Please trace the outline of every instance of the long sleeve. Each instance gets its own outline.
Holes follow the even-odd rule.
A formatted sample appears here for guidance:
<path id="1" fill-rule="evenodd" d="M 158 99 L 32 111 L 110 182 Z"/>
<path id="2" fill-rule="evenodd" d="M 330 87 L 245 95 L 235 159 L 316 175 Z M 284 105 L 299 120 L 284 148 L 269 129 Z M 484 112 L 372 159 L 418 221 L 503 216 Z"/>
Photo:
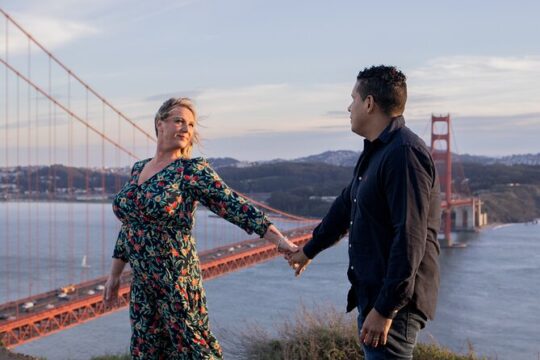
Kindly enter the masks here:
<path id="1" fill-rule="evenodd" d="M 115 258 L 120 259 L 125 262 L 128 262 L 128 255 L 127 250 L 126 243 L 128 240 L 128 232 L 127 225 L 123 223 L 119 232 L 113 252 L 113 256 L 111 257 Z"/>
<path id="2" fill-rule="evenodd" d="M 186 170 L 184 174 L 184 180 L 188 181 L 196 199 L 213 212 L 219 216 L 243 229 L 249 234 L 255 233 L 263 237 L 271 223 L 264 213 L 250 203 L 244 198 L 226 185 L 225 183 L 206 161 L 202 159 L 198 161 L 194 161 L 193 166 Z"/>
<path id="3" fill-rule="evenodd" d="M 317 254 L 338 242 L 348 231 L 351 211 L 351 198 L 350 193 L 352 185 L 352 181 L 334 201 L 328 212 L 319 225 L 314 229 L 312 239 L 304 246 L 303 251 L 308 258 L 313 259 Z"/>
<path id="4" fill-rule="evenodd" d="M 434 166 L 429 155 L 420 149 L 411 146 L 403 145 L 390 152 L 383 166 L 381 178 L 386 196 L 387 207 L 390 211 L 390 220 L 392 225 L 393 235 L 384 284 L 374 305 L 378 312 L 387 318 L 392 318 L 399 309 L 407 304 L 412 298 L 414 291 L 416 274 L 425 253 L 427 232 L 427 226 L 430 203 L 430 195 L 435 184 L 436 179 Z"/>

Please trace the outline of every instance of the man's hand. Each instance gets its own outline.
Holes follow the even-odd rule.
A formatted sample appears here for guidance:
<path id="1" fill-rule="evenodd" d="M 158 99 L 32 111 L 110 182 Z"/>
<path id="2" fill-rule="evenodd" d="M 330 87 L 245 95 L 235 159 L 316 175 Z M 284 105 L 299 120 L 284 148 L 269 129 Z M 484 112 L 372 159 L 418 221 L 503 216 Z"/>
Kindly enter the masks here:
<path id="1" fill-rule="evenodd" d="M 360 334 L 360 342 L 365 344 L 369 346 L 376 347 L 379 345 L 385 345 L 387 341 L 387 336 L 392 323 L 392 319 L 385 318 L 380 314 L 373 308 L 368 314 L 363 324 Z"/>
<path id="2" fill-rule="evenodd" d="M 288 260 L 289 264 L 295 271 L 295 276 L 299 276 L 305 269 L 307 266 L 311 261 L 305 254 L 302 249 L 297 250 L 299 251 L 286 255 L 286 259 Z"/>

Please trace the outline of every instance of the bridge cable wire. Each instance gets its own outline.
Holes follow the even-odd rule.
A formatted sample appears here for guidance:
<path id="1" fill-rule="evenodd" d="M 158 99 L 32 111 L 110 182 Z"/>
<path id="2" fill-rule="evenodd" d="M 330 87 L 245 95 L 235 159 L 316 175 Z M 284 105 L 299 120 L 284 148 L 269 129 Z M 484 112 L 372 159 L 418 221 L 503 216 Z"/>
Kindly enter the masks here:
<path id="1" fill-rule="evenodd" d="M 70 68 L 69 68 L 52 54 L 27 31 L 21 26 L 11 17 L 2 9 L 0 7 L 0 12 L 14 25 L 24 34 L 28 37 L 29 41 L 33 42 L 36 45 L 44 52 L 51 57 L 51 59 L 61 67 L 84 87 L 87 87 L 90 92 L 99 99 L 111 109 L 115 112 L 123 119 L 136 128 L 142 133 L 150 140 L 154 142 L 156 141 L 155 137 L 151 135 L 126 116 L 119 110 L 111 104 L 101 95 L 85 82 L 72 72 Z"/>
<path id="2" fill-rule="evenodd" d="M 34 83 L 28 78 L 23 75 L 6 62 L 4 59 L 0 58 L 0 62 L 8 68 L 23 80 L 29 84 L 29 88 L 31 87 L 35 88 L 35 90 L 43 95 L 64 111 L 70 118 L 73 118 L 80 122 L 86 126 L 92 131 L 98 135 L 102 137 L 108 142 L 115 146 L 117 149 L 126 153 L 134 159 L 139 161 L 139 157 L 103 133 L 99 132 L 95 127 L 89 124 L 83 119 L 77 115 L 72 111 L 49 94 Z"/>
<path id="3" fill-rule="evenodd" d="M 70 283 L 76 274 L 75 249 L 79 239 L 85 237 L 85 255 L 90 255 L 90 204 L 85 203 L 86 233 L 75 229 L 75 222 L 74 203 L 78 196 L 74 186 L 81 181 L 80 171 L 74 167 L 84 160 L 75 153 L 76 140 L 79 133 L 77 123 L 82 124 L 86 136 L 82 146 L 85 150 L 85 195 L 90 196 L 90 148 L 89 133 L 96 134 L 101 140 L 101 194 L 104 199 L 107 193 L 108 173 L 116 192 L 121 187 L 119 170 L 107 173 L 105 166 L 105 145 L 112 144 L 115 149 L 117 169 L 124 163 L 122 155 L 138 161 L 135 133 L 142 130 L 88 86 L 7 15 L 1 8 L 0 11 L 5 15 L 6 33 L 5 57 L 0 62 L 5 66 L 6 82 L 6 167 L 10 165 L 8 151 L 13 139 L 8 138 L 7 129 L 9 125 L 9 77 L 15 74 L 17 89 L 17 134 L 16 139 L 17 167 L 22 168 L 21 155 L 26 155 L 28 167 L 27 179 L 20 179 L 20 170 L 16 171 L 17 199 L 22 198 L 24 185 L 20 181 L 25 182 L 28 199 L 25 212 L 27 225 L 21 227 L 20 209 L 22 205 L 17 200 L 17 258 L 20 258 L 20 245 L 24 246 L 26 259 L 34 260 L 26 265 L 30 273 L 40 274 L 43 267 L 49 267 L 49 287 L 58 285 L 58 270 L 64 280 L 66 267 Z M 10 63 L 8 43 L 8 28 L 12 23 L 27 36 L 26 76 Z M 315 222 L 319 220 L 293 215 L 277 209 L 239 193 L 251 202 L 269 212 L 269 216 L 278 215 L 281 222 Z M 63 95 L 53 95 L 53 78 L 56 87 L 58 82 L 53 76 L 52 63 L 59 64 L 67 76 L 66 89 L 62 89 L 67 101 L 60 101 Z M 92 123 L 89 115 L 89 94 L 96 96 L 102 104 L 102 128 Z M 39 60 L 33 54 L 38 46 L 48 57 L 48 82 L 39 85 Z M 84 116 L 78 115 L 72 84 L 76 81 L 85 87 L 85 107 Z M 101 204 L 101 233 L 102 273 L 105 273 L 106 244 L 105 223 L 105 204 Z M 118 138 L 106 131 L 106 108 L 117 114 Z M 31 295 L 45 287 L 46 281 L 35 282 L 31 275 L 27 291 Z M 58 196 L 63 179 L 58 179 L 63 169 L 67 170 L 67 183 L 64 196 Z M 128 132 L 123 136 L 121 124 L 130 123 L 132 137 L 131 148 L 122 144 L 129 143 Z M 219 239 L 218 244 L 224 245 L 224 233 L 212 225 L 213 239 Z M 41 121 L 48 118 L 49 128 L 45 138 L 41 138 Z M 9 211 L 6 217 L 6 239 L 11 239 Z M 21 110 L 26 114 L 26 131 L 21 132 Z M 20 96 L 21 79 L 26 86 L 27 100 Z M 25 137 L 29 150 L 21 150 L 21 134 Z M 67 199 L 67 203 L 52 206 L 52 200 Z M 42 223 L 43 212 L 48 212 L 49 226 Z M 67 169 L 56 165 L 67 156 Z M 41 161 L 47 157 L 49 165 L 47 170 L 40 166 Z M 35 204 L 44 198 L 45 190 L 49 205 Z M 67 254 L 65 265 L 60 265 L 59 255 Z M 67 126 L 57 117 L 59 113 L 67 118 Z M 204 234 L 208 233 L 209 220 L 205 217 Z M 147 150 L 153 137 L 146 133 Z M 67 217 L 67 226 L 57 227 L 57 220 L 64 223 Z M 39 151 L 46 143 L 49 147 L 48 153 Z M 10 242 L 6 242 L 6 253 L 10 254 Z M 21 274 L 19 266 L 21 262 L 17 260 L 17 277 Z M 40 104 L 43 100 L 48 101 L 48 109 Z M 47 245 L 49 257 L 42 256 Z M 26 244 L 19 238 L 26 233 Z M 240 239 L 240 233 L 235 233 L 233 238 Z M 18 277 L 17 288 L 22 283 Z M 49 178 L 43 182 L 44 174 Z M 19 290 L 16 298 L 21 298 Z M 42 117 L 41 112 L 49 114 Z M 63 147 L 67 144 L 67 153 Z M 209 242 L 206 235 L 204 241 Z"/>
<path id="4" fill-rule="evenodd" d="M 35 160 L 36 164 L 35 175 L 35 188 L 36 198 L 39 203 L 40 199 L 40 175 L 39 156 L 40 152 L 39 139 L 39 97 L 36 92 L 34 102 L 35 100 L 35 112 L 34 116 L 35 122 L 35 136 L 34 140 L 35 150 Z M 35 229 L 36 239 L 35 243 L 36 259 L 36 270 L 35 274 L 41 274 L 40 268 L 41 266 L 40 262 L 41 252 L 40 248 L 41 244 L 40 207 L 42 206 L 38 203 L 34 206 L 35 212 Z M 42 285 L 42 281 L 37 281 L 35 290 L 38 294 L 40 292 Z"/>
<path id="5" fill-rule="evenodd" d="M 53 263 L 52 232 L 53 223 L 52 218 L 52 213 L 53 209 L 52 202 L 52 185 L 51 181 L 52 177 L 52 166 L 53 162 L 52 155 L 52 132 L 53 128 L 52 123 L 52 109 L 53 105 L 52 102 L 48 101 L 48 162 L 49 164 L 47 173 L 48 179 L 47 185 L 48 215 L 48 229 L 47 233 L 48 245 L 48 262 L 47 267 L 49 271 L 48 282 L 48 288 L 52 289 L 54 285 L 53 280 Z M 48 56 L 48 93 L 52 92 L 51 60 Z"/>
<path id="6" fill-rule="evenodd" d="M 459 194 L 466 197 L 471 197 L 471 193 L 469 185 L 468 180 L 465 176 L 464 168 L 463 163 L 461 159 L 460 152 L 457 143 L 453 126 L 453 122 L 450 122 L 450 128 L 451 136 L 453 144 L 453 148 L 455 149 L 455 154 L 458 155 L 456 160 L 456 157 L 452 157 L 454 164 L 453 168 L 456 174 L 452 174 L 452 179 L 455 179 L 453 193 Z"/>
<path id="7" fill-rule="evenodd" d="M 22 241 L 21 234 L 21 202 L 20 200 L 21 194 L 20 163 L 21 165 L 20 144 L 21 140 L 20 127 L 21 116 L 20 112 L 20 80 L 17 76 L 16 85 L 16 155 L 16 188 L 16 198 L 17 196 L 16 209 L 17 218 L 16 223 L 17 233 L 16 242 L 17 240 L 16 249 L 16 258 L 20 260 L 20 246 Z M 20 261 L 16 261 L 17 281 L 17 298 L 20 298 L 21 294 L 21 276 Z"/>
<path id="8" fill-rule="evenodd" d="M 32 242 L 33 236 L 33 230 L 32 208 L 31 204 L 34 199 L 34 192 L 32 184 L 32 173 L 30 168 L 27 178 L 28 190 L 30 196 L 30 200 L 27 211 L 28 217 L 28 244 L 29 258 L 32 258 L 32 250 L 33 246 Z M 31 87 L 27 85 L 27 121 L 30 121 L 31 117 Z M 27 53 L 27 71 L 28 79 L 31 79 L 31 61 L 30 40 L 28 40 Z M 27 139 L 28 146 L 30 146 L 32 139 L 31 126 L 28 126 Z M 33 291 L 33 279 L 30 275 L 28 292 L 31 297 Z M 27 150 L 28 164 L 32 165 L 31 151 Z M 30 273 L 35 273 L 35 264 L 29 263 Z"/>
<path id="9" fill-rule="evenodd" d="M 6 242 L 5 247 L 6 288 L 8 295 L 11 291 L 10 286 L 10 280 L 11 276 L 10 271 L 10 259 L 11 255 L 10 242 L 10 220 L 9 215 L 10 211 L 6 204 L 4 217 L 5 221 L 4 229 Z M 9 74 L 6 68 L 5 73 L 5 137 L 4 141 L 5 151 L 6 174 L 9 174 L 9 139 L 8 135 L 9 123 L 9 80 L 8 78 Z M 5 26 L 5 56 L 8 60 L 8 23 L 6 19 Z M 9 186 L 9 175 L 7 175 L 3 178 L 6 188 Z"/>

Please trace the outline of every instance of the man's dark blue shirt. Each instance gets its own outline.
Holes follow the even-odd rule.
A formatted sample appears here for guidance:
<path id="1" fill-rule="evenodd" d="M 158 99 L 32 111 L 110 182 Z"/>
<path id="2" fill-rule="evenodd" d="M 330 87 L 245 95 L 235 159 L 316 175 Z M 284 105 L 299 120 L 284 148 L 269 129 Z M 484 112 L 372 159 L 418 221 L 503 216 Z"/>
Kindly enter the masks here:
<path id="1" fill-rule="evenodd" d="M 404 118 L 400 116 L 393 119 L 375 141 L 364 140 L 364 149 L 356 165 L 352 181 L 335 200 L 326 216 L 313 232 L 313 238 L 304 246 L 304 252 L 308 258 L 313 258 L 321 251 L 333 245 L 349 231 L 349 263 L 348 277 L 352 285 L 348 297 L 347 312 L 357 306 L 364 316 L 373 308 L 386 318 L 393 318 L 399 309 L 407 305 L 413 306 L 429 319 L 434 318 L 439 284 L 439 273 L 438 258 L 440 250 L 437 235 L 440 225 L 440 187 L 434 164 L 429 150 L 421 139 L 405 126 Z"/>

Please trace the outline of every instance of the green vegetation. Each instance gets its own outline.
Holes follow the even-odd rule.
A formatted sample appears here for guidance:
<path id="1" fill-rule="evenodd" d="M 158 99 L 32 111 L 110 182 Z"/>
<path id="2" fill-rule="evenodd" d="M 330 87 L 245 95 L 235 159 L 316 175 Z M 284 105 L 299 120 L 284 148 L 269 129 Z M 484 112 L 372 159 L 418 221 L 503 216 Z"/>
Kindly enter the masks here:
<path id="1" fill-rule="evenodd" d="M 475 192 L 482 191 L 492 191 L 497 189 L 501 186 L 507 186 L 511 184 L 532 185 L 540 185 L 540 166 L 520 165 L 509 166 L 500 164 L 485 165 L 477 164 L 465 163 L 461 166 L 457 165 L 454 166 L 454 179 L 459 178 L 460 173 L 470 180 L 469 184 L 471 191 Z"/>
<path id="2" fill-rule="evenodd" d="M 131 358 L 132 357 L 128 354 L 121 354 L 119 355 L 107 355 L 96 357 L 94 357 L 90 360 L 130 360 Z"/>
<path id="3" fill-rule="evenodd" d="M 305 216 L 319 217 L 325 214 L 331 204 L 319 198 L 325 196 L 336 196 L 349 183 L 352 173 L 352 168 L 330 165 L 322 163 L 304 163 L 282 162 L 281 163 L 265 164 L 243 168 L 227 167 L 219 169 L 220 176 L 234 189 L 244 193 L 268 193 L 270 197 L 266 200 L 269 205 L 284 211 Z"/>
<path id="4" fill-rule="evenodd" d="M 488 221 L 501 223 L 520 222 L 530 221 L 540 217 L 540 166 L 533 166 L 521 165 L 507 166 L 499 164 L 491 165 L 463 164 L 463 172 L 469 180 L 469 185 L 472 192 L 480 197 L 484 202 L 484 208 L 488 214 Z"/>
<path id="5" fill-rule="evenodd" d="M 482 193 L 478 196 L 484 201 L 484 208 L 488 214 L 488 221 L 491 223 L 504 223 L 525 222 L 540 218 L 540 185 L 522 185 L 518 186 L 508 186 L 488 192 Z"/>
<path id="6" fill-rule="evenodd" d="M 233 355 L 241 359 L 262 360 L 338 360 L 363 359 L 363 353 L 358 342 L 358 333 L 356 316 L 339 312 L 334 309 L 319 309 L 310 310 L 302 309 L 298 314 L 296 319 L 287 321 L 279 328 L 276 336 L 272 336 L 260 329 L 254 328 L 247 329 L 239 338 L 231 342 L 236 350 Z M 486 359 L 476 356 L 472 350 L 466 355 L 457 354 L 447 349 L 434 344 L 419 344 L 416 348 L 414 354 L 414 360 L 469 360 Z"/>

